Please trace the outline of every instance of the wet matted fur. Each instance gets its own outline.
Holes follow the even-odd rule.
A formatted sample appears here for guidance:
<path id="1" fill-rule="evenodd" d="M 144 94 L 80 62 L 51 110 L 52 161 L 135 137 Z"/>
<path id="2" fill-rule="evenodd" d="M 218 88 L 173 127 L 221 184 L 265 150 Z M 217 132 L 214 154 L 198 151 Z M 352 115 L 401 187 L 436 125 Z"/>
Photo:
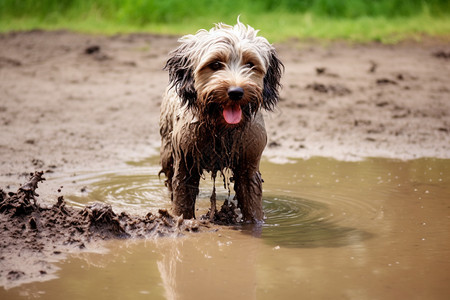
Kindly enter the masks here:
<path id="1" fill-rule="evenodd" d="M 167 177 L 166 183 L 171 194 L 174 213 L 188 219 L 195 217 L 195 201 L 199 191 L 199 181 L 204 171 L 211 172 L 214 179 L 218 171 L 224 174 L 225 169 L 231 170 L 236 198 L 244 220 L 248 222 L 258 222 L 263 220 L 262 199 L 262 180 L 259 168 L 261 156 L 267 142 L 267 137 L 261 109 L 272 110 L 278 102 L 281 77 L 283 66 L 271 44 L 263 37 L 257 35 L 258 31 L 239 22 L 234 26 L 218 24 L 210 30 L 200 30 L 194 35 L 188 35 L 181 38 L 179 47 L 171 52 L 165 67 L 169 72 L 170 83 L 161 106 L 160 124 L 162 173 Z M 214 202 L 212 213 L 216 210 Z"/>

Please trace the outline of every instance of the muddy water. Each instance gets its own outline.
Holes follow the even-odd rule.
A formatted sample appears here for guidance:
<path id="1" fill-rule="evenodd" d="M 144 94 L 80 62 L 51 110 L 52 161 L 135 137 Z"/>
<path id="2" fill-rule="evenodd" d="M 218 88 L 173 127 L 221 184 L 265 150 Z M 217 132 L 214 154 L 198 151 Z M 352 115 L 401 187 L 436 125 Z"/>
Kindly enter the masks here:
<path id="1" fill-rule="evenodd" d="M 108 254 L 82 254 L 70 257 L 60 264 L 59 278 L 51 281 L 29 284 L 0 293 L 1 299 L 13 299 L 22 296 L 52 299 L 87 299 L 306 299 L 448 299 L 450 292 L 450 160 L 420 159 L 406 162 L 382 159 L 370 159 L 359 162 L 342 162 L 324 158 L 315 158 L 283 165 L 264 162 L 261 166 L 264 180 L 264 207 L 268 221 L 261 227 L 223 228 L 217 232 L 202 233 L 181 238 L 166 238 L 153 241 L 113 241 L 106 244 Z M 168 205 L 167 195 L 157 175 L 157 160 L 151 159 L 120 171 L 78 175 L 76 182 L 88 185 L 88 191 L 69 197 L 74 205 L 94 200 L 109 202 L 116 208 L 143 212 Z M 210 183 L 205 182 L 201 189 L 198 214 L 204 212 L 209 205 Z M 222 190 L 218 195 L 218 199 L 227 197 L 227 190 Z"/>

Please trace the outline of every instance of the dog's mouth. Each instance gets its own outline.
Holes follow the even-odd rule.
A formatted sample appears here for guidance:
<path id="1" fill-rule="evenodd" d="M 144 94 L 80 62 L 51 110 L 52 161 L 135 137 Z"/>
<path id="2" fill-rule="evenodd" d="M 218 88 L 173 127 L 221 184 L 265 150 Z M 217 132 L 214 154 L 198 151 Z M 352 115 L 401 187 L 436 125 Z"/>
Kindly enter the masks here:
<path id="1" fill-rule="evenodd" d="M 237 124 L 241 122 L 242 118 L 242 110 L 239 104 L 232 104 L 224 106 L 223 111 L 223 116 L 227 124 Z"/>

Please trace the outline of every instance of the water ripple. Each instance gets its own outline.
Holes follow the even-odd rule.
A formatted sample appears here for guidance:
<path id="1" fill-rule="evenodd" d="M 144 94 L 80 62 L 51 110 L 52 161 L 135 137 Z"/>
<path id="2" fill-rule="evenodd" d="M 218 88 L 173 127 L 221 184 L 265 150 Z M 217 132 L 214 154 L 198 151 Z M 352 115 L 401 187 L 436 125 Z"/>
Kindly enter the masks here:
<path id="1" fill-rule="evenodd" d="M 160 179 L 157 175 L 157 170 L 153 168 L 146 170 L 141 168 L 137 169 L 129 169 L 118 172 L 108 172 L 79 176 L 76 180 L 79 185 L 87 185 L 88 188 L 87 193 L 74 195 L 68 197 L 70 203 L 77 206 L 85 204 L 89 202 L 98 201 L 110 204 L 116 208 L 137 211 L 144 211 L 149 209 L 166 208 L 170 203 L 167 189 L 164 185 L 163 179 Z"/>
<path id="2" fill-rule="evenodd" d="M 344 197 L 337 195 L 332 199 L 316 196 L 309 199 L 292 196 L 289 190 L 269 190 L 264 193 L 263 205 L 266 218 L 265 223 L 261 226 L 244 226 L 242 231 L 261 237 L 271 244 L 289 247 L 337 247 L 359 243 L 363 240 L 369 238 L 371 234 L 355 228 L 339 225 L 345 221 L 357 219 L 359 213 L 372 214 L 372 208 L 363 201 L 352 201 Z M 80 206 L 89 202 L 98 201 L 110 204 L 115 208 L 140 213 L 146 213 L 150 209 L 167 208 L 171 205 L 167 190 L 162 179 L 157 176 L 158 169 L 138 167 L 112 172 L 104 172 L 79 175 L 73 179 L 80 185 L 88 186 L 88 191 L 84 193 L 67 197 L 70 204 Z M 201 190 L 197 204 L 197 208 L 206 210 L 209 206 L 210 185 L 205 191 Z M 218 197 L 226 198 L 226 192 L 222 192 Z"/>
<path id="3" fill-rule="evenodd" d="M 264 198 L 264 210 L 267 218 L 265 223 L 261 229 L 261 237 L 272 244 L 287 247 L 339 247 L 358 243 L 366 239 L 371 237 L 371 234 L 355 228 L 338 225 L 336 217 L 329 205 L 324 203 L 305 199 L 288 196 L 268 196 Z"/>

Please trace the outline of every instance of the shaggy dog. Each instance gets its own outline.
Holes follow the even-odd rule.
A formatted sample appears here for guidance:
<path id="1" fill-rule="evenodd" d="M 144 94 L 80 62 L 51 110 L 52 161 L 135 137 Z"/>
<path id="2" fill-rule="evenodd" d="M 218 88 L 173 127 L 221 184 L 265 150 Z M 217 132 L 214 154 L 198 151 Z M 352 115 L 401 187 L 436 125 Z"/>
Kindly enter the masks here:
<path id="1" fill-rule="evenodd" d="M 200 30 L 196 34 L 182 37 L 179 41 L 181 45 L 171 53 L 165 67 L 169 72 L 170 85 L 167 90 L 161 108 L 160 123 L 162 172 L 167 176 L 166 184 L 171 194 L 174 213 L 182 216 L 186 219 L 195 218 L 195 201 L 199 191 L 199 181 L 204 171 L 211 172 L 213 180 L 220 171 L 227 185 L 226 170 L 231 171 L 232 177 L 228 180 L 234 183 L 235 197 L 245 222 L 261 222 L 264 216 L 262 208 L 262 179 L 259 170 L 259 162 L 267 141 L 267 137 L 261 109 L 272 111 L 278 101 L 281 74 L 284 67 L 271 44 L 264 38 L 257 35 L 258 31 L 237 21 L 237 25 L 218 24 L 210 30 Z M 215 212 L 215 186 L 212 195 L 211 219 Z"/>

